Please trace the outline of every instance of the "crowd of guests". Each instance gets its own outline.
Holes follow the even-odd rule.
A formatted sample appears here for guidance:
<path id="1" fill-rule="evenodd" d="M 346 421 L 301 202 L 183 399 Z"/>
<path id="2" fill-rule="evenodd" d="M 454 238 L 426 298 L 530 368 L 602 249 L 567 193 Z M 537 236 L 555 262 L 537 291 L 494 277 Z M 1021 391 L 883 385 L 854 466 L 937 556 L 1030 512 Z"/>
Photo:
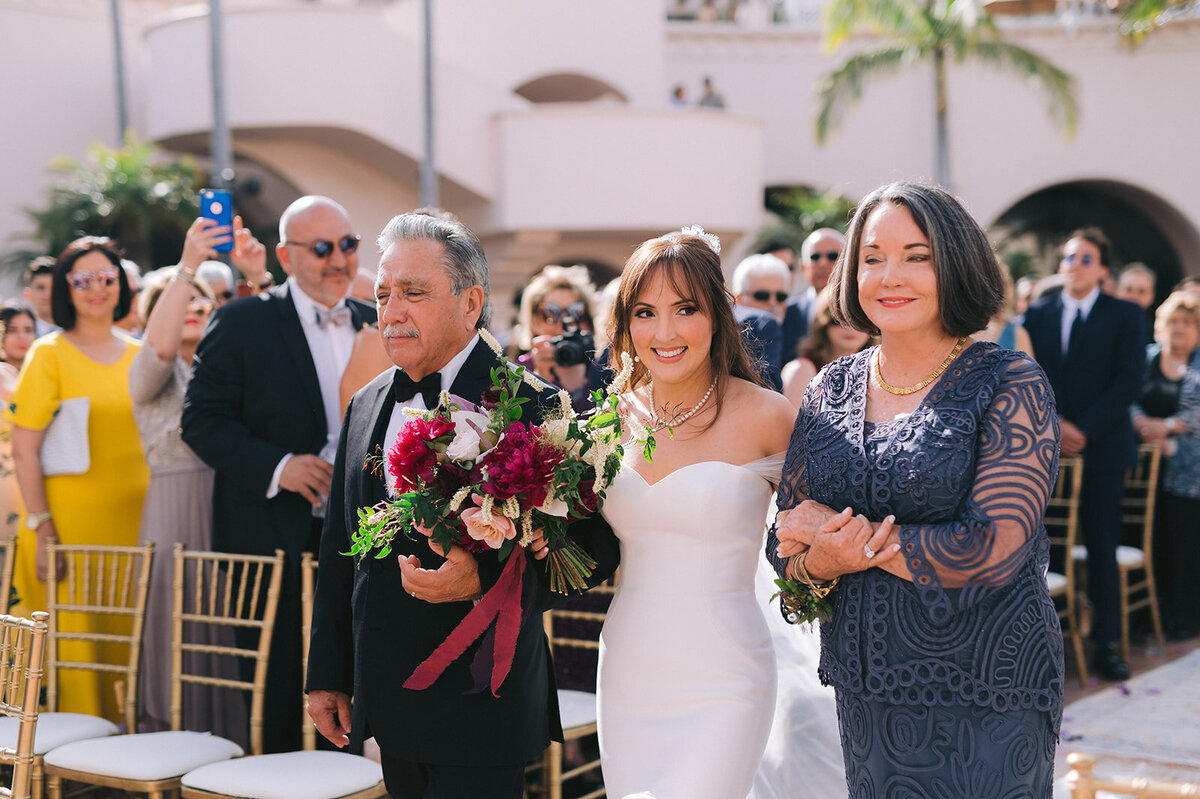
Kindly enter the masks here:
<path id="1" fill-rule="evenodd" d="M 190 228 L 178 264 L 141 275 L 108 239 L 84 236 L 55 258 L 37 258 L 27 270 L 25 300 L 0 308 L 0 384 L 8 433 L 0 443 L 0 519 L 20 533 L 14 587 L 18 612 L 45 607 L 44 543 L 52 539 L 71 544 L 157 544 L 140 692 L 141 723 L 148 731 L 167 727 L 172 544 L 262 555 L 283 548 L 288 558 L 267 686 L 267 749 L 282 751 L 299 745 L 299 554 L 317 549 L 343 413 L 352 394 L 392 364 L 379 337 L 369 285 L 350 296 L 357 272 L 358 237 L 344 208 L 326 197 L 304 197 L 283 213 L 276 256 L 288 280 L 274 287 L 264 247 L 238 221 L 229 229 L 199 218 Z M 1094 611 L 1092 664 L 1104 679 L 1123 680 L 1130 674 L 1114 646 L 1119 628 L 1116 561 L 1123 480 L 1139 442 L 1161 445 L 1164 457 L 1155 563 L 1170 636 L 1184 639 L 1200 633 L 1200 598 L 1191 587 L 1200 562 L 1200 282 L 1189 277 L 1158 303 L 1154 271 L 1134 262 L 1118 272 L 1113 248 L 1101 230 L 1087 228 L 1072 233 L 1063 245 L 1056 282 L 1013 281 L 1003 273 L 994 313 L 977 337 L 1032 355 L 1050 380 L 1059 417 L 1062 455 L 1085 460 L 1081 531 L 1089 551 L 1087 585 Z M 769 241 L 734 267 L 728 285 L 734 313 L 762 380 L 799 407 L 818 372 L 880 343 L 879 329 L 850 323 L 829 283 L 848 243 L 838 229 L 812 231 L 797 250 L 784 241 Z M 523 290 L 509 355 L 547 382 L 567 390 L 581 411 L 608 377 L 607 319 L 617 282 L 598 291 L 583 266 L 547 266 Z M 87 399 L 88 438 L 76 473 L 44 473 L 38 454 L 46 431 L 65 400 Z M 185 699 L 185 725 L 245 741 L 246 707 L 229 693 L 196 686 Z M 60 687 L 60 710 L 117 715 L 113 686 L 91 676 L 68 676 Z M 213 256 L 217 245 L 228 241 L 241 279 Z M 580 666 L 573 687 L 586 687 L 595 674 Z M 261 302 L 231 302 L 239 296 L 260 295 Z M 228 667 L 214 661 L 216 677 Z"/>

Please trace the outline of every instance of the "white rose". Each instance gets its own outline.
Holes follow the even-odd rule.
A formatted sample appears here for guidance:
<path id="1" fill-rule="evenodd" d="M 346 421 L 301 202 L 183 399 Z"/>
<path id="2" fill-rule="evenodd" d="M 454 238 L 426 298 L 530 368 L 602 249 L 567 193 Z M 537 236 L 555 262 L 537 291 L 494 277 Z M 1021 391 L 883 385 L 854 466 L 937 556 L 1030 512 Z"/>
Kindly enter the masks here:
<path id="1" fill-rule="evenodd" d="M 475 461 L 485 449 L 481 444 L 481 431 L 485 430 L 490 420 L 485 414 L 467 411 L 456 411 L 451 414 L 451 418 L 455 425 L 455 437 L 447 447 L 446 456 L 453 460 Z"/>

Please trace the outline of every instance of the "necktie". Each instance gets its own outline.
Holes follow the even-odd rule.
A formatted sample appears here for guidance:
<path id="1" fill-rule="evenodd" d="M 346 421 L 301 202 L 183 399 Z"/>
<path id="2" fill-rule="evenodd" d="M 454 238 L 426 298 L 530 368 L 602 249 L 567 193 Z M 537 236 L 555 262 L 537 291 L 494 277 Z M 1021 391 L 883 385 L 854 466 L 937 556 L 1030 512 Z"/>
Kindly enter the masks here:
<path id="1" fill-rule="evenodd" d="M 435 372 L 426 376 L 418 381 L 414 381 L 404 371 L 397 369 L 393 381 L 393 392 L 397 403 L 406 403 L 418 393 L 422 395 L 427 409 L 431 410 L 437 408 L 441 389 L 441 377 L 439 372 Z"/>
<path id="2" fill-rule="evenodd" d="M 327 329 L 330 325 L 339 326 L 348 326 L 352 324 L 352 316 L 349 308 L 344 305 L 327 310 L 319 308 L 315 308 L 317 325 L 322 329 Z"/>
<path id="3" fill-rule="evenodd" d="M 1084 321 L 1081 307 L 1079 308 L 1072 323 L 1069 334 L 1067 347 L 1065 353 L 1068 358 L 1074 349 L 1078 347 L 1081 340 Z"/>

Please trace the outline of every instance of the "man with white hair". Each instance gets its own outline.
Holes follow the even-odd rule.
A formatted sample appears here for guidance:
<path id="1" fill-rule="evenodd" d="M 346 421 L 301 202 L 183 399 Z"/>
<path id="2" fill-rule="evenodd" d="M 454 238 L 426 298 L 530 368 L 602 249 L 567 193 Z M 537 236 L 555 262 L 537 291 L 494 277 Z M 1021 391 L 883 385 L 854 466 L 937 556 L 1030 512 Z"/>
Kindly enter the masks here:
<path id="1" fill-rule="evenodd" d="M 783 348 L 788 360 L 795 357 L 797 345 L 809 333 L 816 308 L 818 296 L 828 283 L 830 276 L 844 245 L 844 234 L 832 228 L 821 228 L 814 231 L 802 242 L 800 257 L 801 269 L 807 284 L 803 292 L 788 302 L 783 325 Z"/>
<path id="2" fill-rule="evenodd" d="M 358 328 L 377 319 L 374 307 L 346 297 L 357 266 L 358 239 L 345 208 L 327 197 L 305 196 L 291 204 L 281 218 L 277 258 L 288 279 L 284 284 L 253 297 L 235 300 L 215 310 L 195 355 L 193 379 L 188 387 L 182 419 L 182 439 L 216 472 L 213 498 L 214 550 L 267 556 L 283 548 L 286 563 L 271 649 L 265 700 L 264 749 L 269 752 L 290 751 L 300 747 L 300 562 L 302 551 L 316 552 L 332 477 L 332 463 L 342 419 L 339 386 Z M 259 246 L 256 242 L 239 241 L 239 246 Z"/>
<path id="3" fill-rule="evenodd" d="M 756 254 L 743 259 L 735 269 L 731 278 L 731 291 L 735 297 L 734 315 L 742 330 L 747 349 L 759 365 L 760 373 L 766 382 L 777 391 L 782 388 L 781 371 L 785 358 L 782 342 L 782 326 L 790 276 L 787 266 L 779 257 L 768 254 Z"/>

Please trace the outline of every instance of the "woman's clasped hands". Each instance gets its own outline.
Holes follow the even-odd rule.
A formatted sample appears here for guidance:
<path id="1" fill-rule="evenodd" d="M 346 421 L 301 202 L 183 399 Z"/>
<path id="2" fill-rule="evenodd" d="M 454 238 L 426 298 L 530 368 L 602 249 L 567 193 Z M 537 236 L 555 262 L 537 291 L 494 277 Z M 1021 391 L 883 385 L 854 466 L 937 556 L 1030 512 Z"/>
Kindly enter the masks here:
<path id="1" fill-rule="evenodd" d="M 850 506 L 839 512 L 812 500 L 806 500 L 794 508 L 778 512 L 776 519 L 776 533 L 779 543 L 777 555 L 790 558 L 808 549 L 805 561 L 807 572 L 817 580 L 831 580 L 842 575 L 882 565 L 893 558 L 900 550 L 900 543 L 893 539 L 894 516 L 888 516 L 876 527 L 862 515 L 854 515 Z"/>

